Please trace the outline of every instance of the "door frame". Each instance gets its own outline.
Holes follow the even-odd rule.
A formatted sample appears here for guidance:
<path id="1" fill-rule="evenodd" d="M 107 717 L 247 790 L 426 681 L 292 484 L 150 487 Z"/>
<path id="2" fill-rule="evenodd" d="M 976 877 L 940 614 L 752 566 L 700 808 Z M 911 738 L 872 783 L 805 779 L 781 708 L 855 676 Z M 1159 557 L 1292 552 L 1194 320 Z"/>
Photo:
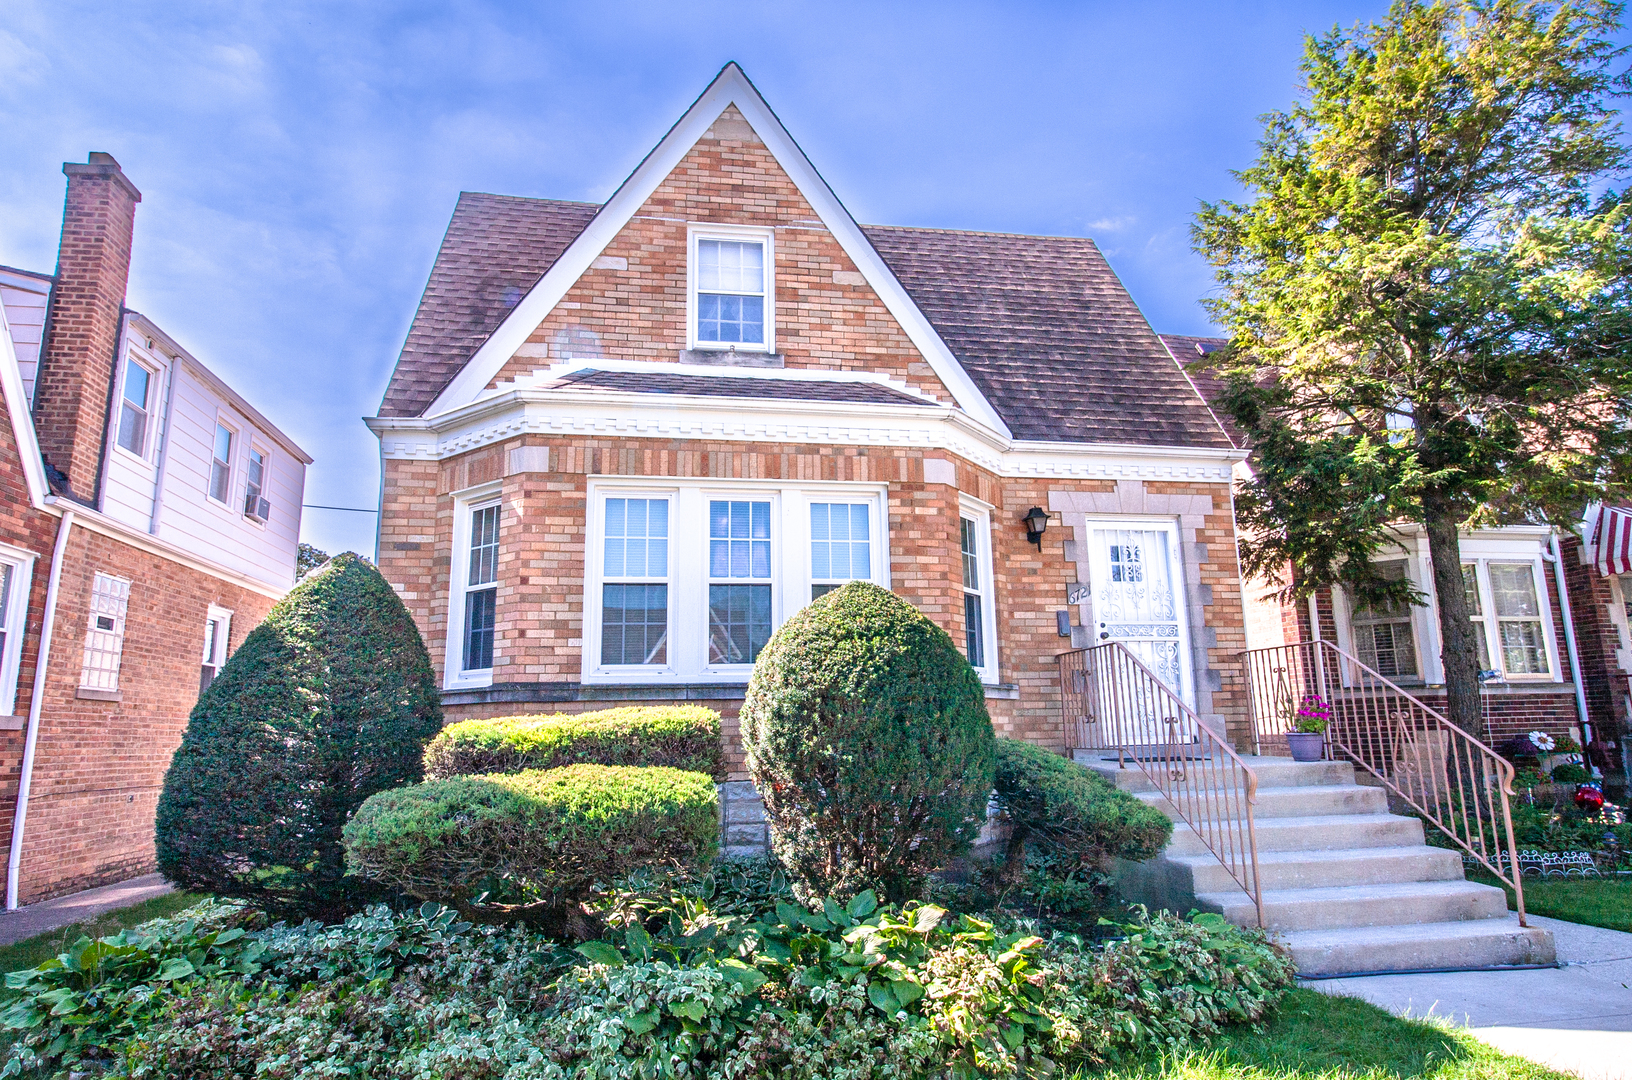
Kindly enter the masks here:
<path id="1" fill-rule="evenodd" d="M 1093 610 L 1091 646 L 1105 643 L 1098 635 L 1098 625 L 1101 621 L 1098 599 L 1102 588 L 1109 584 L 1108 554 L 1096 533 L 1107 531 L 1132 531 L 1163 532 L 1166 537 L 1170 587 L 1174 590 L 1174 604 L 1179 636 L 1178 640 L 1181 681 L 1177 694 L 1192 710 L 1196 710 L 1195 666 L 1189 622 L 1189 584 L 1180 541 L 1180 523 L 1173 517 L 1139 517 L 1131 516 L 1097 517 L 1090 515 L 1085 518 L 1090 586 L 1090 601 Z"/>

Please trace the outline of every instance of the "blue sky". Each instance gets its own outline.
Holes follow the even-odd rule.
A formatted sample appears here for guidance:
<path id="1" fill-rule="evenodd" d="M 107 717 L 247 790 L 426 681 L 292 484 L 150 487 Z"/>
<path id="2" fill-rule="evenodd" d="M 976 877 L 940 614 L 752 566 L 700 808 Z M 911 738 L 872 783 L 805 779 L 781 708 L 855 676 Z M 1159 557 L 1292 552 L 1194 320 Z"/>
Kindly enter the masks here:
<path id="1" fill-rule="evenodd" d="M 600 201 L 614 189 L 728 59 L 739 61 L 858 221 L 1095 237 L 1158 331 L 1205 333 L 1209 268 L 1189 250 L 1188 225 L 1198 202 L 1235 193 L 1228 171 L 1251 161 L 1260 113 L 1292 102 L 1303 34 L 1382 15 L 1385 3 L 807 3 L 218 3 L 7 0 L 0 39 L 0 264 L 53 270 L 65 182 L 59 165 L 97 150 L 113 153 L 142 192 L 129 301 L 230 382 L 314 455 L 306 502 L 372 508 L 378 497 L 377 445 L 358 418 L 375 412 L 459 190 Z M 302 537 L 330 551 L 373 551 L 372 515 L 307 510 Z"/>

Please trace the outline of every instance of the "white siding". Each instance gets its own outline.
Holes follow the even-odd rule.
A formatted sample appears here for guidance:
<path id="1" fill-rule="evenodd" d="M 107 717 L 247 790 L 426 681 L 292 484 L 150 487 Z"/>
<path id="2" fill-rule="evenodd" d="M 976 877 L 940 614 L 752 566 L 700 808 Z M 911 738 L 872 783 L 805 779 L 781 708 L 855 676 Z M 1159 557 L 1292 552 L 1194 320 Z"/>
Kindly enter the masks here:
<path id="1" fill-rule="evenodd" d="M 26 394 L 31 405 L 43 333 L 50 283 L 30 276 L 0 270 L 0 303 L 4 303 L 6 318 L 9 324 Z"/>
<path id="2" fill-rule="evenodd" d="M 182 362 L 173 366 L 175 384 L 159 514 L 158 537 L 252 577 L 286 588 L 293 584 L 304 483 L 304 464 L 222 398 Z M 227 505 L 209 498 L 210 468 L 217 420 L 236 431 L 231 452 L 231 489 Z M 264 495 L 272 504 L 270 517 L 264 526 L 243 516 L 250 445 L 265 453 L 267 473 Z"/>

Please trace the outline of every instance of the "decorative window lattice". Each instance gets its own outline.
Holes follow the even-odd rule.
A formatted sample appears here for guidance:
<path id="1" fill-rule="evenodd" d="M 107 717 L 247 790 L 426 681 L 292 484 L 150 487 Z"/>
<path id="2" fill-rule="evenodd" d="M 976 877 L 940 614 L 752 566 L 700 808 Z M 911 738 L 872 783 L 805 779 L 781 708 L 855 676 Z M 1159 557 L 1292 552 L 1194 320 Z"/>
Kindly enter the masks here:
<path id="1" fill-rule="evenodd" d="M 81 688 L 113 692 L 119 690 L 119 675 L 130 587 L 128 580 L 97 572 L 94 578 L 89 610 L 81 682 Z"/>

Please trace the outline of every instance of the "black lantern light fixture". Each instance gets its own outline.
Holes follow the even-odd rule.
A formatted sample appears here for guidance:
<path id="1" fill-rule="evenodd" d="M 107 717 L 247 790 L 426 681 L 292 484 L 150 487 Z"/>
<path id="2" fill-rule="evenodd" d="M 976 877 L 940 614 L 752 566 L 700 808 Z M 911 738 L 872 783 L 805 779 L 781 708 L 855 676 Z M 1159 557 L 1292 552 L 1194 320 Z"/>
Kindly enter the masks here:
<path id="1" fill-rule="evenodd" d="M 1042 548 L 1042 538 L 1048 524 L 1048 514 L 1040 507 L 1035 506 L 1028 510 L 1023 519 L 1027 529 L 1027 539 L 1036 545 L 1040 552 Z"/>

